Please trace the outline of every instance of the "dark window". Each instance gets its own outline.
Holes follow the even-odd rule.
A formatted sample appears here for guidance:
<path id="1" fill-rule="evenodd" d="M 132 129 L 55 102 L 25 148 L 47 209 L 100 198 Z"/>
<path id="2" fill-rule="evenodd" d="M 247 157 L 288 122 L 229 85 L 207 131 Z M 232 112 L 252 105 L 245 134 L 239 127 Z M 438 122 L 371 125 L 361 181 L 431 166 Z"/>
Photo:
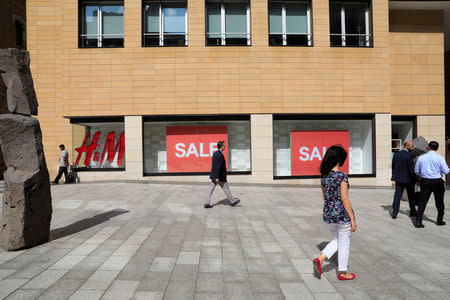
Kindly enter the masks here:
<path id="1" fill-rule="evenodd" d="M 312 46 L 311 21 L 311 6 L 310 2 L 290 1 L 271 1 L 269 4 L 269 46 Z"/>
<path id="2" fill-rule="evenodd" d="M 15 29 L 16 41 L 16 45 L 21 47 L 24 48 L 24 28 L 23 24 L 22 24 L 16 20 L 15 23 Z"/>
<path id="3" fill-rule="evenodd" d="M 81 1 L 80 28 L 81 32 L 79 46 L 83 48 L 119 47 L 123 47 L 124 43 L 124 20 L 123 22 L 124 10 L 123 1 Z"/>
<path id="4" fill-rule="evenodd" d="M 206 45 L 214 46 L 227 45 L 243 46 L 244 45 L 251 45 L 250 24 L 250 4 L 247 2 L 206 2 Z"/>
<path id="5" fill-rule="evenodd" d="M 188 42 L 187 37 L 187 2 L 171 2 L 149 1 L 145 1 L 143 7 L 144 12 L 143 13 L 143 46 L 187 46 Z"/>
<path id="6" fill-rule="evenodd" d="M 344 46 L 357 47 L 369 47 L 373 44 L 371 20 L 371 1 L 336 1 L 330 0 L 330 38 L 331 46 Z"/>

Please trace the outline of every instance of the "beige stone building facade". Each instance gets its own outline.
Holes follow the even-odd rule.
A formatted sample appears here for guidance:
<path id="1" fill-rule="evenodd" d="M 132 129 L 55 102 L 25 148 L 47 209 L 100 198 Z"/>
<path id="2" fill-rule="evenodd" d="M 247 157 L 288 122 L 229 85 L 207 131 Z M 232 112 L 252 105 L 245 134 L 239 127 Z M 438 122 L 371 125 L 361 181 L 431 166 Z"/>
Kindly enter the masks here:
<path id="1" fill-rule="evenodd" d="M 28 0 L 27 5 L 27 45 L 31 55 L 31 68 L 40 105 L 39 118 L 49 170 L 53 176 L 58 170 L 59 144 L 65 144 L 82 180 L 207 181 L 207 163 L 214 138 L 225 137 L 228 143 L 229 182 L 276 184 L 318 184 L 316 162 L 320 161 L 328 132 L 336 132 L 336 140 L 348 144 L 349 158 L 348 172 L 354 185 L 390 186 L 392 154 L 404 140 L 421 135 L 444 145 L 445 130 L 444 61 L 444 16 L 442 10 L 392 9 L 388 0 L 356 1 L 313 0 L 309 1 L 211 1 L 205 0 L 169 1 L 150 1 L 134 0 L 116 1 Z"/>

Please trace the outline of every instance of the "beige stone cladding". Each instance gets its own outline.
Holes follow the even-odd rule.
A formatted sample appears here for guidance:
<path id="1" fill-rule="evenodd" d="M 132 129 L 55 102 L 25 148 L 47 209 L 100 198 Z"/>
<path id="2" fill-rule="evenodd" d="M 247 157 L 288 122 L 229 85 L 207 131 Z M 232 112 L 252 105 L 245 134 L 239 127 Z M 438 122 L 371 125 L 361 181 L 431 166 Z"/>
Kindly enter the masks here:
<path id="1" fill-rule="evenodd" d="M 125 116 L 125 153 L 126 169 L 125 173 L 126 179 L 130 180 L 134 180 L 141 179 L 143 175 L 143 148 L 142 125 L 142 116 Z"/>
<path id="2" fill-rule="evenodd" d="M 58 168 L 59 144 L 64 143 L 71 154 L 73 150 L 72 139 L 72 126 L 66 117 L 121 116 L 249 114 L 257 118 L 274 114 L 379 114 L 383 120 L 389 115 L 443 115 L 444 107 L 443 86 L 443 37 L 438 12 L 431 13 L 414 11 L 402 12 L 389 11 L 389 0 L 372 1 L 373 47 L 330 47 L 329 0 L 312 0 L 312 21 L 313 47 L 274 47 L 268 45 L 268 0 L 251 0 L 251 46 L 205 46 L 205 0 L 187 0 L 189 45 L 185 47 L 142 47 L 142 0 L 124 0 L 124 48 L 78 48 L 79 23 L 78 0 L 28 0 L 27 5 L 27 43 L 31 56 L 31 68 L 40 105 L 39 119 L 43 133 L 43 142 L 50 173 L 54 176 Z M 137 145 L 127 145 L 126 165 L 135 168 L 122 172 L 96 172 L 90 175 L 83 173 L 84 178 L 119 177 L 141 178 Z M 377 152 L 383 156 L 377 164 L 377 178 L 353 179 L 371 184 L 386 185 L 388 176 L 387 157 L 390 152 L 378 152 L 378 147 L 387 147 L 388 134 L 377 137 Z M 254 164 L 256 158 L 252 158 L 252 175 L 236 175 L 239 180 L 254 182 L 273 182 L 273 165 L 269 167 L 270 158 Z M 251 150 L 261 157 L 268 157 L 262 148 L 271 146 L 266 128 L 252 132 L 252 139 L 267 140 L 268 144 Z M 136 140 L 139 136 L 130 128 L 130 138 Z"/>
<path id="3" fill-rule="evenodd" d="M 417 135 L 422 136 L 429 142 L 434 140 L 438 142 L 440 146 L 438 150 L 438 154 L 445 156 L 445 116 L 417 116 Z"/>

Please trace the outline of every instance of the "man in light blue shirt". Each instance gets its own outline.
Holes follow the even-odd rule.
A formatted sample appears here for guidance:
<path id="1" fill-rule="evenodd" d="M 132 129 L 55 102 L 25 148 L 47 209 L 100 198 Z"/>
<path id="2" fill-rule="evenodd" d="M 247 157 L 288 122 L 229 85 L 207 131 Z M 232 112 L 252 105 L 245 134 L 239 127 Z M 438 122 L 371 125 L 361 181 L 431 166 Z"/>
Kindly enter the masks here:
<path id="1" fill-rule="evenodd" d="M 422 178 L 420 186 L 421 188 L 421 193 L 419 203 L 418 212 L 416 218 L 416 228 L 423 228 L 422 219 L 428 201 L 432 192 L 435 199 L 435 204 L 438 211 L 437 225 L 442 226 L 446 224 L 443 219 L 445 208 L 444 203 L 445 183 L 442 178 L 443 175 L 449 173 L 449 169 L 444 158 L 435 152 L 439 149 L 439 143 L 435 141 L 431 141 L 428 146 L 429 151 L 418 158 L 414 170 L 417 175 Z"/>

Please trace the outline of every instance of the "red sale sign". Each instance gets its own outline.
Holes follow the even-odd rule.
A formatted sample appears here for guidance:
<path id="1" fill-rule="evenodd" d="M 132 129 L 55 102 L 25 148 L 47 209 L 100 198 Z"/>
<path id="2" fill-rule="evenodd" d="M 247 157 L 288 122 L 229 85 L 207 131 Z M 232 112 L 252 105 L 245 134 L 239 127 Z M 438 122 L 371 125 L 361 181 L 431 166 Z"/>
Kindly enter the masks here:
<path id="1" fill-rule="evenodd" d="M 320 175 L 319 167 L 326 152 L 327 148 L 333 145 L 340 145 L 349 152 L 349 134 L 348 130 L 333 130 L 329 131 L 291 131 L 291 176 L 300 175 Z M 340 170 L 348 173 L 349 167 L 348 160 L 349 162 L 349 156 Z"/>
<path id="2" fill-rule="evenodd" d="M 211 168 L 211 160 L 214 152 L 217 151 L 217 141 L 224 141 L 227 146 L 227 126 L 168 126 L 166 130 L 167 168 L 167 172 L 210 172 Z M 227 163 L 228 161 L 227 148 L 223 154 Z"/>

